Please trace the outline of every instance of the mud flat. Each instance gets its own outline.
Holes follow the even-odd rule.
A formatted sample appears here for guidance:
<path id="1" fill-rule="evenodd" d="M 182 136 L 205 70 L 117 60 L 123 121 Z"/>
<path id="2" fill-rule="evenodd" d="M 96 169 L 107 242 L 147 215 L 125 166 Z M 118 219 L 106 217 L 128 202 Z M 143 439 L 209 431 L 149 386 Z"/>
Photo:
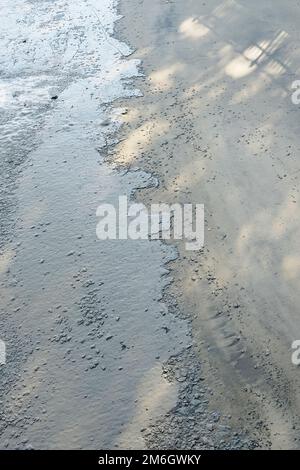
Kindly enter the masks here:
<path id="1" fill-rule="evenodd" d="M 1 366 L 0 448 L 181 448 L 299 448 L 299 371 L 291 362 L 291 342 L 300 337 L 299 302 L 299 165 L 298 108 L 290 101 L 291 83 L 300 76 L 298 25 L 300 20 L 297 2 L 251 2 L 140 0 L 87 0 L 42 2 L 2 1 L 4 18 L 0 36 L 1 94 L 1 148 L 0 331 L 7 348 L 6 364 Z M 206 239 L 202 252 L 186 252 L 182 243 L 122 240 L 101 241 L 96 238 L 96 211 L 99 203 L 116 203 L 120 194 L 147 204 L 154 202 L 205 203 Z"/>
<path id="2" fill-rule="evenodd" d="M 128 168 L 138 167 L 155 174 L 160 182 L 159 188 L 142 190 L 136 196 L 141 202 L 204 203 L 206 216 L 205 245 L 203 252 L 185 252 L 183 244 L 176 243 L 179 256 L 171 265 L 174 282 L 166 293 L 177 299 L 177 309 L 192 325 L 193 347 L 166 362 L 165 373 L 171 383 L 179 383 L 179 399 L 176 406 L 145 433 L 148 446 L 162 448 L 299 448 L 299 371 L 291 360 L 291 343 L 300 337 L 299 294 L 299 148 L 299 108 L 291 102 L 291 85 L 300 75 L 299 12 L 297 2 L 291 1 L 288 6 L 279 1 L 270 2 L 178 1 L 120 1 L 122 19 L 118 26 L 117 35 L 135 49 L 134 58 L 142 61 L 143 77 L 136 79 L 143 96 L 122 104 L 128 108 L 122 131 L 123 138 L 114 151 L 113 159 Z"/>

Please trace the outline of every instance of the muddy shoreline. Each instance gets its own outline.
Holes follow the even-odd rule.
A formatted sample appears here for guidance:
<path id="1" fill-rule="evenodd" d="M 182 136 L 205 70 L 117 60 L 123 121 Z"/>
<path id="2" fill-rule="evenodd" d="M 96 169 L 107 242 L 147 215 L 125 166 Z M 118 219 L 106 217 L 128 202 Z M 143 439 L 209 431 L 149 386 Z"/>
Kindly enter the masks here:
<path id="1" fill-rule="evenodd" d="M 160 418 L 148 428 L 142 430 L 143 436 L 149 449 L 255 449 L 263 446 L 263 438 L 259 430 L 254 434 L 250 428 L 231 427 L 232 416 L 223 414 L 212 405 L 211 396 L 215 394 L 210 387 L 209 381 L 204 378 L 201 354 L 197 349 L 193 335 L 192 317 L 185 312 L 185 305 L 178 301 L 181 285 L 173 280 L 171 284 L 164 288 L 162 300 L 174 316 L 185 319 L 190 325 L 189 331 L 191 342 L 187 349 L 175 356 L 171 356 L 163 366 L 162 373 L 166 380 L 177 384 L 179 390 L 176 405 L 165 415 Z M 118 10 L 122 19 L 117 22 L 116 35 L 124 41 L 128 41 L 126 22 L 130 16 L 122 2 Z M 135 190 L 134 199 L 146 205 L 155 198 L 156 187 L 152 189 L 141 190 Z M 156 160 L 151 160 L 150 164 L 145 166 L 158 180 L 158 188 L 162 186 L 163 175 L 157 169 Z M 173 278 L 183 260 L 177 248 L 176 260 L 168 262 Z M 138 79 L 139 89 L 143 90 L 144 97 L 148 87 L 143 85 L 146 79 L 144 66 L 142 61 L 140 67 L 142 77 Z M 122 142 L 134 128 L 121 129 L 121 147 L 119 151 L 122 159 Z M 115 146 L 107 153 L 107 161 L 116 164 L 115 155 Z M 120 170 L 124 167 L 128 170 L 136 167 L 117 160 L 117 166 Z M 122 100 L 120 104 L 132 107 L 132 102 L 126 102 Z M 138 47 L 134 53 L 134 57 L 140 57 Z M 144 160 L 139 160 L 138 164 L 144 169 Z M 143 97 L 139 97 L 137 101 L 142 101 Z M 265 446 L 270 444 L 265 441 Z"/>

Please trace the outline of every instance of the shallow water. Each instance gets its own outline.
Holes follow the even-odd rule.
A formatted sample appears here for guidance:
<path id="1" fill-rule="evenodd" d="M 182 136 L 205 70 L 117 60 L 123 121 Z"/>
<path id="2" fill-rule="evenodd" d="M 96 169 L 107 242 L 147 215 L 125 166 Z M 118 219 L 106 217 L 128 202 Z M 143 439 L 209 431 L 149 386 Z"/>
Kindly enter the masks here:
<path id="1" fill-rule="evenodd" d="M 159 242 L 122 240 L 101 241 L 96 238 L 96 209 L 101 202 L 116 203 L 119 195 L 133 196 L 135 189 L 157 184 L 152 176 L 140 170 L 123 172 L 106 163 L 104 157 L 107 146 L 115 141 L 120 109 L 113 108 L 111 104 L 117 98 L 140 95 L 131 82 L 138 74 L 138 63 L 125 57 L 132 51 L 112 36 L 114 24 L 117 18 L 115 1 L 79 1 L 24 2 L 16 1 L 1 1 L 7 22 L 2 26 L 1 43 L 1 95 L 2 119 L 1 148 L 9 165 L 4 184 L 10 184 L 16 175 L 14 218 L 0 257 L 1 287 L 1 335 L 7 345 L 7 363 L 2 369 L 1 448 L 83 448 L 143 447 L 142 429 L 176 404 L 177 388 L 161 377 L 162 363 L 185 347 L 189 341 L 187 325 L 169 312 L 163 300 L 163 291 L 171 280 L 165 264 L 177 255 L 172 248 Z"/>

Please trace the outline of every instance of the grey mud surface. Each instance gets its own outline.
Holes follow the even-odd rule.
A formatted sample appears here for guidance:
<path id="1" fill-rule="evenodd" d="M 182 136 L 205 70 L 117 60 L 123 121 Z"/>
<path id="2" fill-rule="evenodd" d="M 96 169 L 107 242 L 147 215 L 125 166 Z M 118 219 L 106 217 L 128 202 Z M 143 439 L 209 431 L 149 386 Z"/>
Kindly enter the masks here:
<path id="1" fill-rule="evenodd" d="M 118 35 L 135 49 L 134 58 L 142 60 L 144 76 L 137 80 L 144 96 L 128 103 L 128 113 L 124 117 L 123 138 L 115 150 L 114 160 L 129 167 L 140 166 L 146 171 L 154 171 L 160 182 L 159 188 L 140 191 L 137 196 L 141 202 L 204 203 L 206 219 L 204 252 L 185 252 L 183 244 L 177 243 L 179 257 L 170 265 L 175 279 L 167 292 L 178 300 L 178 308 L 191 322 L 194 348 L 167 362 L 166 375 L 175 383 L 178 368 L 185 372 L 186 379 L 180 387 L 178 404 L 147 431 L 147 443 L 149 447 L 248 448 L 299 449 L 300 381 L 299 369 L 291 363 L 292 342 L 300 338 L 299 171 L 299 107 L 292 103 L 292 83 L 300 77 L 300 48 L 298 26 L 300 18 L 299 2 L 224 0 L 197 1 L 147 0 L 123 1 L 119 7 L 124 18 L 118 25 Z"/>
<path id="2" fill-rule="evenodd" d="M 0 448 L 212 448 L 299 448 L 299 371 L 291 363 L 291 342 L 300 336 L 299 303 L 299 229 L 298 108 L 290 102 L 290 87 L 300 68 L 297 2 L 265 1 L 208 1 L 80 0 L 67 1 L 1 0 L 5 20 L 0 30 L 0 69 L 1 143 L 0 336 L 7 346 L 7 365 L 1 365 Z M 205 203 L 206 213 L 206 242 L 202 252 L 186 252 L 181 244 L 144 241 L 99 241 L 96 237 L 96 207 L 102 202 L 116 202 L 120 194 L 148 203 L 152 201 Z"/>

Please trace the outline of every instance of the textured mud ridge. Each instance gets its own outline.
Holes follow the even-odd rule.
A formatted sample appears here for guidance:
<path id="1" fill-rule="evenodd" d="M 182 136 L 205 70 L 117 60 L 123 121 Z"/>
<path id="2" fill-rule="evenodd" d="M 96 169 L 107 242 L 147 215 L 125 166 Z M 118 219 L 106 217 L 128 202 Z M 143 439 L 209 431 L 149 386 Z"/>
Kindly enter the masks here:
<path id="1" fill-rule="evenodd" d="M 164 375 L 168 380 L 179 384 L 179 398 L 176 406 L 152 426 L 148 428 L 144 435 L 149 448 L 174 449 L 244 449 L 255 449 L 258 445 L 257 441 L 251 440 L 247 434 L 233 429 L 230 423 L 230 416 L 223 415 L 218 411 L 209 411 L 209 403 L 210 391 L 203 383 L 204 379 L 201 375 L 201 363 L 197 363 L 197 356 L 189 349 L 183 353 L 168 360 L 164 367 Z"/>
<path id="2" fill-rule="evenodd" d="M 178 390 L 178 398 L 175 406 L 146 429 L 143 434 L 148 448 L 169 449 L 221 449 L 225 450 L 244 449 L 255 449 L 261 447 L 263 442 L 260 436 L 260 432 L 263 427 L 263 423 L 256 428 L 256 433 L 241 428 L 232 423 L 232 416 L 223 412 L 218 408 L 211 405 L 212 397 L 218 394 L 218 390 L 208 387 L 206 377 L 201 359 L 195 348 L 194 339 L 191 344 L 184 350 L 168 359 L 163 366 L 163 376 L 171 383 L 177 384 Z M 169 285 L 164 291 L 164 299 L 170 311 L 176 316 L 183 317 L 177 302 L 169 292 Z M 267 439 L 263 445 L 269 445 Z M 192 328 L 190 332 L 192 339 Z"/>

